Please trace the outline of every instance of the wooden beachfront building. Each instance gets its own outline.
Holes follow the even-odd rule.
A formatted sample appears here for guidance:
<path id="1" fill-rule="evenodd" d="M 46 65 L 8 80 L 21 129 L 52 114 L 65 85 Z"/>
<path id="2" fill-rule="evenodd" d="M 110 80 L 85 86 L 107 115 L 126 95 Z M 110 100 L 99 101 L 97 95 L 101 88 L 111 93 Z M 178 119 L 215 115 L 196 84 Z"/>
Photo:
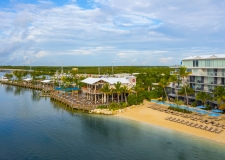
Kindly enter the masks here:
<path id="1" fill-rule="evenodd" d="M 136 85 L 136 77 L 134 76 L 126 76 L 128 77 L 118 78 L 113 77 L 101 78 L 94 78 L 90 77 L 83 80 L 81 82 L 86 84 L 86 86 L 84 87 L 82 87 L 82 92 L 86 94 L 87 99 L 92 101 L 96 103 L 106 103 L 106 94 L 101 91 L 101 89 L 105 84 L 109 84 L 109 87 L 110 89 L 115 88 L 114 85 L 115 84 L 118 82 L 122 83 L 121 84 L 121 86 L 127 86 L 129 89 Z"/>

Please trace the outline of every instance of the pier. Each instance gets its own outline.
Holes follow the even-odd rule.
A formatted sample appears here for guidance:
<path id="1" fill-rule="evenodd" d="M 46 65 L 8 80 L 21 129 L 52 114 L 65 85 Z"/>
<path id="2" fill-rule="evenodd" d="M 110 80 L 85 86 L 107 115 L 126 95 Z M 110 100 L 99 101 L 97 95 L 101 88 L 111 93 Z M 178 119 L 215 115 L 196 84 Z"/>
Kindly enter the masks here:
<path id="1" fill-rule="evenodd" d="M 37 90 L 39 90 L 43 92 L 48 92 L 48 94 L 44 95 L 49 97 L 53 100 L 53 101 L 61 103 L 65 105 L 71 109 L 73 110 L 77 109 L 75 110 L 89 111 L 98 108 L 96 107 L 103 104 L 99 103 L 93 102 L 85 98 L 87 96 L 79 95 L 76 93 L 71 93 L 69 94 L 65 92 L 66 93 L 61 93 L 58 91 L 54 90 L 54 88 L 50 86 L 46 86 L 39 84 L 35 85 L 31 83 L 20 82 L 6 81 L 0 81 L 0 83 L 8 85 L 16 86 L 21 87 Z M 43 95 L 39 95 L 42 96 L 44 96 Z"/>

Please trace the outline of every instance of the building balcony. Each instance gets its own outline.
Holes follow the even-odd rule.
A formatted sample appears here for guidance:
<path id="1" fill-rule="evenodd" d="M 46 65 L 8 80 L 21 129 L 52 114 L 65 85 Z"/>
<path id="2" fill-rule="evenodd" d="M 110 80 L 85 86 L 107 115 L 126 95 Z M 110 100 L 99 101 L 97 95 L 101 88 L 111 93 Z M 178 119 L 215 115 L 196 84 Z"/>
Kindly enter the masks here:
<path id="1" fill-rule="evenodd" d="M 82 87 L 82 91 L 85 93 L 96 94 L 102 94 L 103 92 L 99 90 L 95 90 L 90 88 Z"/>
<path id="2" fill-rule="evenodd" d="M 192 72 L 191 76 L 192 75 L 199 76 L 203 76 L 216 77 L 225 77 L 225 72 Z"/>

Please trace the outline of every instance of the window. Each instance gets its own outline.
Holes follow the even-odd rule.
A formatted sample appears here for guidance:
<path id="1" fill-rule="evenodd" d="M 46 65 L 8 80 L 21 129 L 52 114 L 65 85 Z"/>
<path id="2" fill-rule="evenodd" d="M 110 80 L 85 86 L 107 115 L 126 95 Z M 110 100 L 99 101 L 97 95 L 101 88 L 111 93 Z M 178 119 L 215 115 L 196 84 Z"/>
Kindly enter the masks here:
<path id="1" fill-rule="evenodd" d="M 198 60 L 194 60 L 193 63 L 193 67 L 198 67 Z"/>

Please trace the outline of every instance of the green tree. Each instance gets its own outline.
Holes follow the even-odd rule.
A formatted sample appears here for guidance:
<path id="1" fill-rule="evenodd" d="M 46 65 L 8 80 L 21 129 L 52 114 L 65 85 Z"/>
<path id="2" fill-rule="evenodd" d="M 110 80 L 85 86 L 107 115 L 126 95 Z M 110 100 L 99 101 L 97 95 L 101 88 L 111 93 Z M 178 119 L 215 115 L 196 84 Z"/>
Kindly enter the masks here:
<path id="1" fill-rule="evenodd" d="M 185 94 L 186 100 L 187 103 L 186 103 L 188 107 L 188 95 L 191 95 L 195 93 L 193 89 L 188 85 L 184 85 L 184 87 L 183 85 L 179 91 L 178 90 L 178 95 L 183 95 L 184 96 Z"/>
<path id="2" fill-rule="evenodd" d="M 127 104 L 127 98 L 126 94 L 129 93 L 131 93 L 131 91 L 127 86 L 123 86 L 122 88 L 121 86 L 121 91 L 124 95 L 126 104 Z"/>
<path id="3" fill-rule="evenodd" d="M 167 79 L 163 78 L 162 78 L 158 84 L 158 85 L 162 87 L 165 93 L 166 99 L 168 102 L 168 97 L 166 92 L 166 88 L 170 83 Z"/>
<path id="4" fill-rule="evenodd" d="M 196 96 L 196 100 L 198 100 L 202 101 L 203 105 L 205 106 L 206 105 L 206 101 L 209 100 L 213 99 L 212 98 L 210 95 L 203 91 L 199 92 L 198 92 Z"/>
<path id="5" fill-rule="evenodd" d="M 106 100 L 108 104 L 108 95 L 110 94 L 110 90 L 109 85 L 107 82 L 106 84 L 104 84 L 102 88 L 99 90 L 102 91 L 106 96 Z"/>
<path id="6" fill-rule="evenodd" d="M 7 73 L 3 76 L 10 80 L 13 78 L 13 74 L 9 73 Z"/>
<path id="7" fill-rule="evenodd" d="M 143 90 L 145 90 L 143 88 L 138 85 L 135 85 L 132 89 L 135 93 L 137 98 L 136 101 L 136 105 L 137 103 L 138 97 L 138 93 Z"/>
<path id="8" fill-rule="evenodd" d="M 184 88 L 184 92 L 186 97 L 187 104 L 188 106 L 188 97 L 187 88 L 186 87 L 188 86 L 185 81 L 185 78 L 189 76 L 191 73 L 192 72 L 187 72 L 187 68 L 184 66 L 180 66 L 179 69 L 178 74 L 181 78 L 182 80 L 182 84 Z"/>
<path id="9" fill-rule="evenodd" d="M 118 82 L 114 84 L 115 90 L 117 94 L 117 99 L 119 104 L 119 96 L 121 92 L 121 82 Z"/>
<path id="10" fill-rule="evenodd" d="M 177 75 L 171 75 L 169 79 L 169 81 L 174 83 L 175 85 L 175 92 L 178 100 L 178 94 L 177 94 L 178 92 L 178 88 L 176 86 L 176 82 L 178 86 L 178 83 L 182 82 L 181 81 L 178 77 Z"/>
<path id="11" fill-rule="evenodd" d="M 216 100 L 219 108 L 222 109 L 224 108 L 225 94 L 225 86 L 219 86 L 215 87 L 215 88 L 213 92 L 214 95 L 213 100 Z"/>

